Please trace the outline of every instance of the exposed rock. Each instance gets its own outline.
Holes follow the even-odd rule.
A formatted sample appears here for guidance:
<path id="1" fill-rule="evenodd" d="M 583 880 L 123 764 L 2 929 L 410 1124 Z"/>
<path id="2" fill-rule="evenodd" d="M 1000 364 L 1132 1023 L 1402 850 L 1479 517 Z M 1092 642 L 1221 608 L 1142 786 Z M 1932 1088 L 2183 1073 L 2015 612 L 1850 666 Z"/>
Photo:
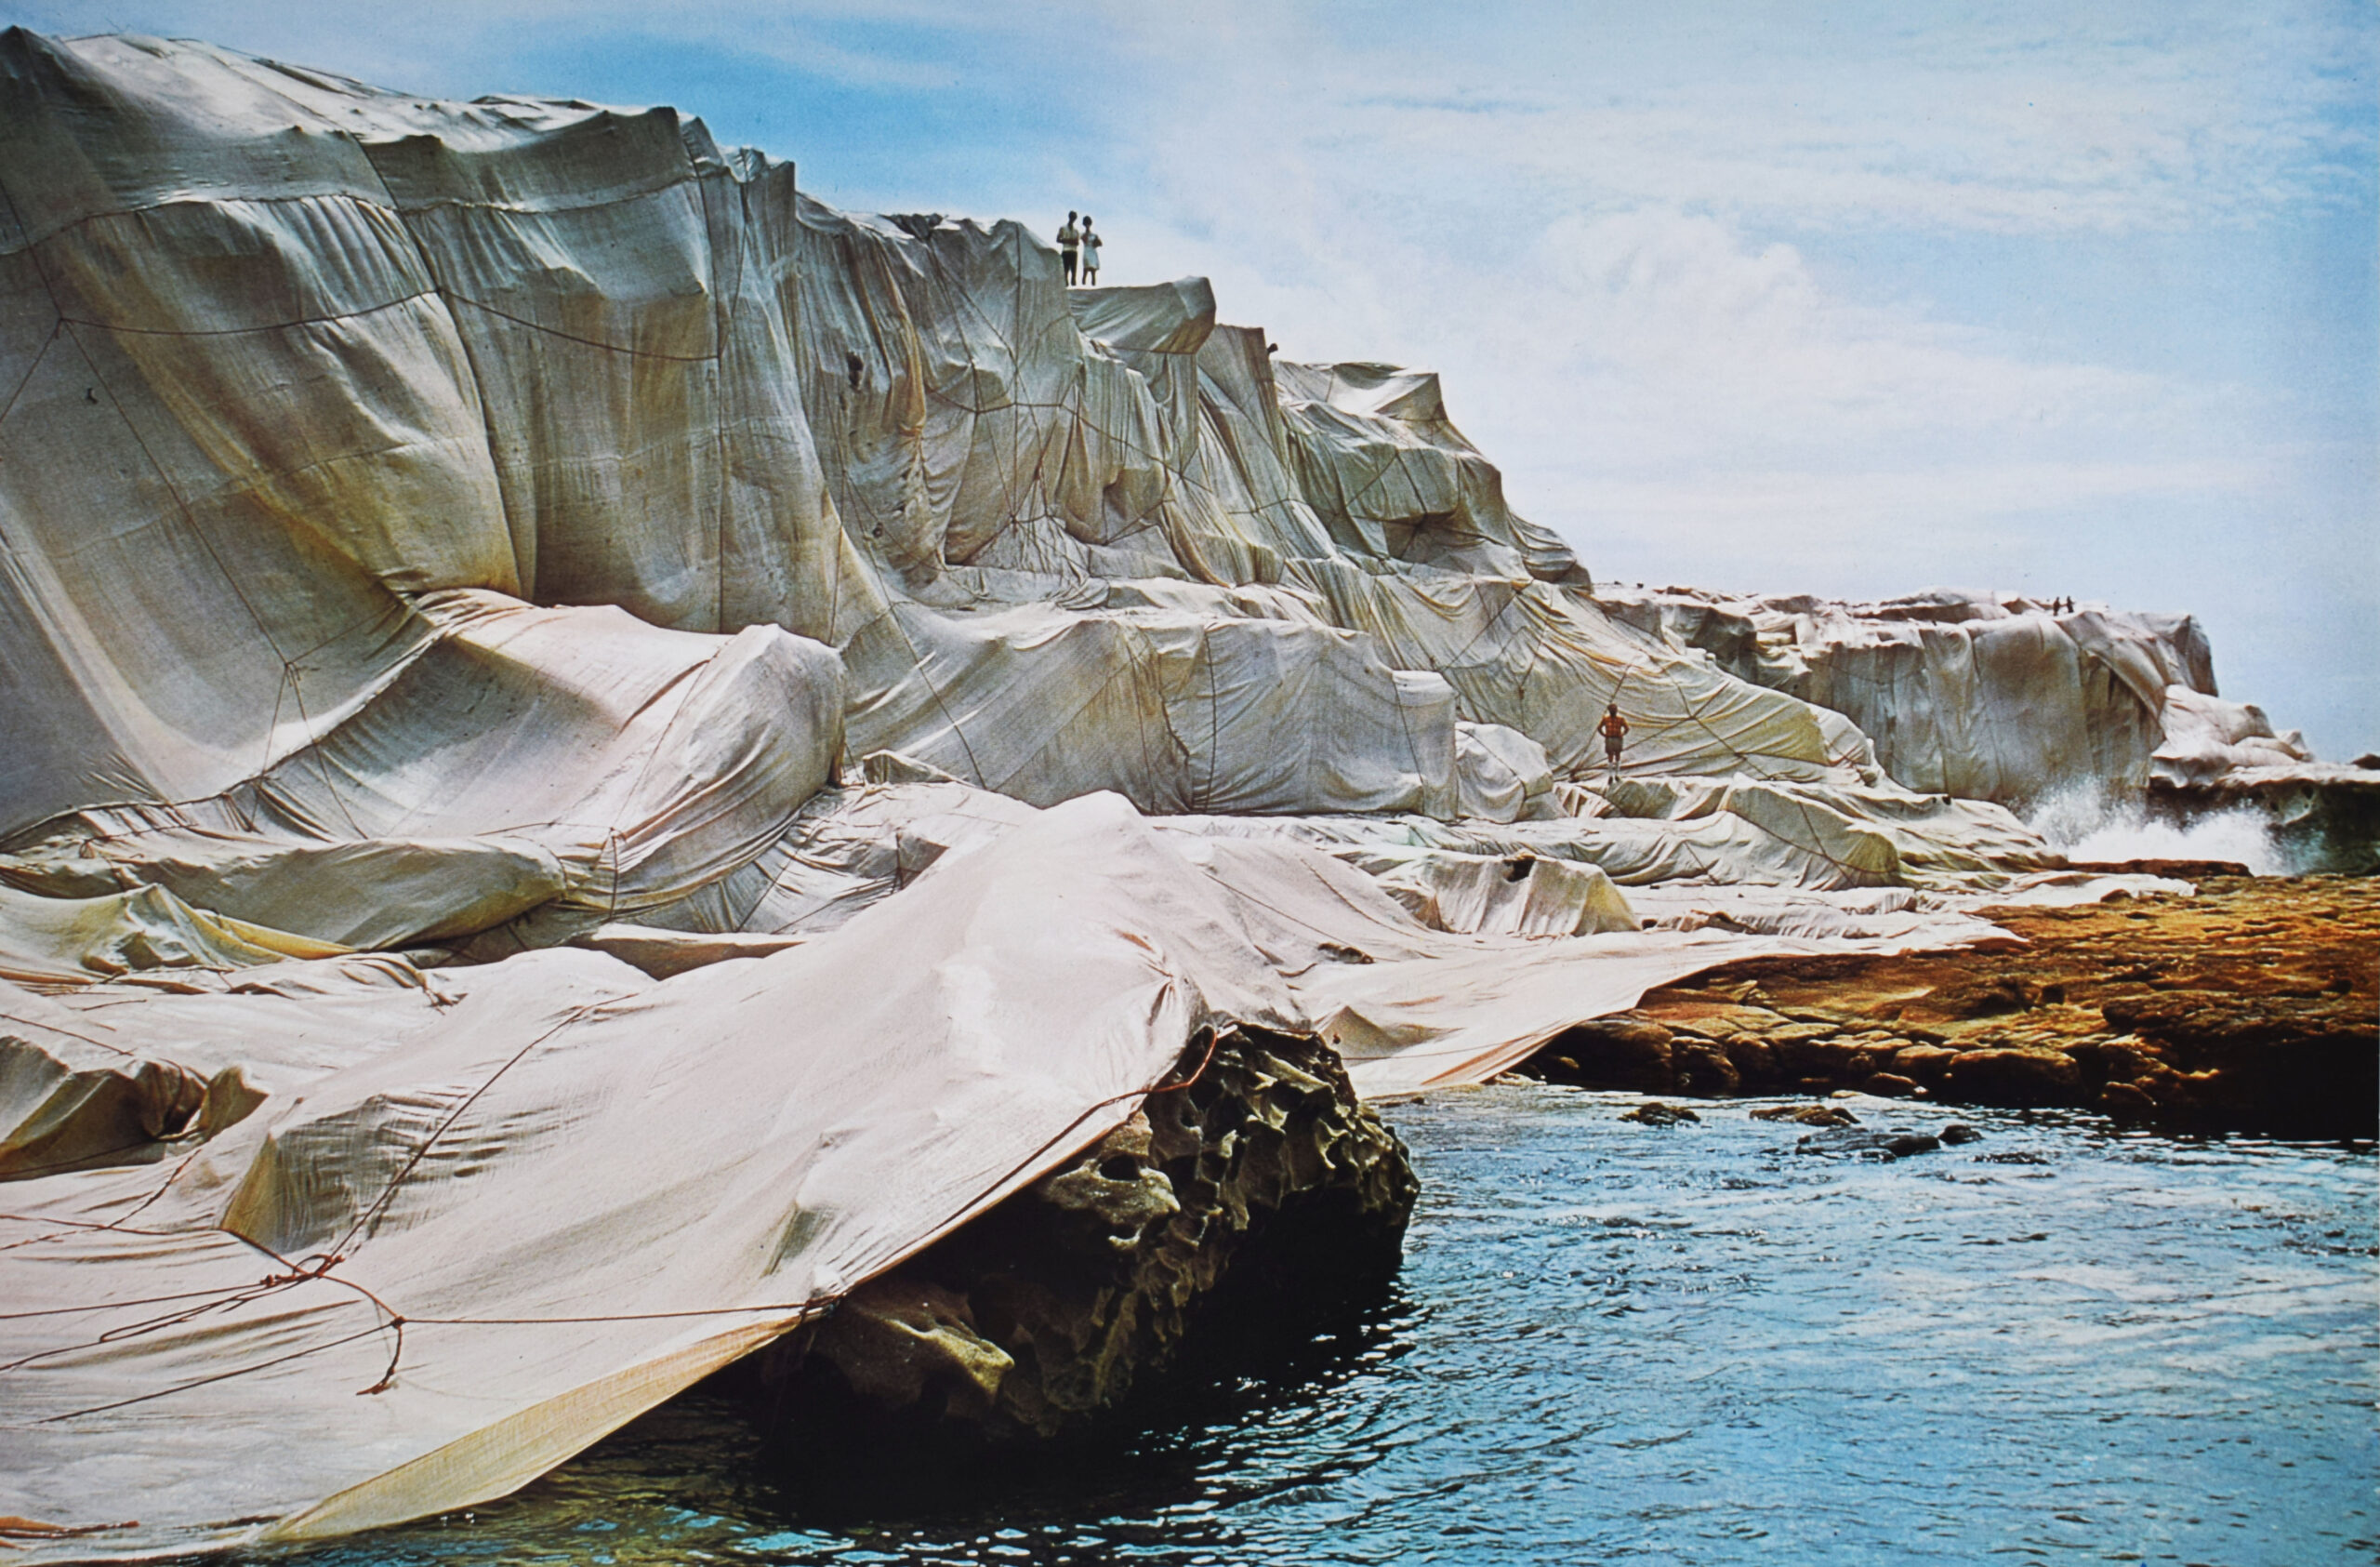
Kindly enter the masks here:
<path id="1" fill-rule="evenodd" d="M 1959 1122 L 1951 1122 L 1944 1125 L 1937 1134 L 1939 1141 L 1946 1146 L 1963 1146 L 1980 1140 L 1983 1135 L 1972 1126 Z"/>
<path id="2" fill-rule="evenodd" d="M 1709 1040 L 1682 1034 L 1673 1036 L 1670 1047 L 1674 1092 L 1710 1096 L 1732 1096 L 1739 1090 L 1742 1076 L 1731 1056 L 1729 1047 Z"/>
<path id="3" fill-rule="evenodd" d="M 1727 1057 L 1738 1072 L 1739 1084 L 1768 1083 L 1778 1079 L 1775 1054 L 1766 1042 L 1755 1035 L 1740 1034 L 1726 1039 L 1724 1047 Z"/>
<path id="4" fill-rule="evenodd" d="M 2155 897 L 2075 907 L 2020 907 L 1988 911 L 2026 944 L 2014 949 L 1765 959 L 1730 965 L 1646 994 L 1629 1020 L 1670 1029 L 1673 1069 L 1707 1037 L 1735 1070 L 1733 1090 L 1676 1082 L 1672 1092 L 1818 1093 L 1847 1087 L 1885 1095 L 1902 1082 L 1938 1099 L 2016 1107 L 2069 1106 L 2169 1128 L 2253 1130 L 2299 1137 L 2369 1137 L 2380 1131 L 2380 980 L 2371 956 L 2380 939 L 2380 886 L 2370 880 L 2328 875 L 2298 878 L 2209 878 L 2188 898 Z"/>
<path id="5" fill-rule="evenodd" d="M 1536 1075 L 1582 1087 L 1656 1094 L 1680 1091 L 1673 1056 L 1673 1035 L 1670 1029 L 1629 1012 L 1578 1025 L 1554 1037 L 1526 1068 Z M 1694 1062 L 1715 1082 L 1724 1075 L 1707 1050 L 1697 1049 Z"/>
<path id="6" fill-rule="evenodd" d="M 2159 1106 L 2153 1096 L 2145 1090 L 2129 1082 L 2108 1082 L 2100 1091 L 2098 1108 L 2112 1118 L 2121 1122 L 2149 1122 L 2155 1119 Z"/>
<path id="7" fill-rule="evenodd" d="M 2013 980 L 1995 975 L 1976 981 L 1948 985 L 1902 1007 L 1897 1015 L 1903 1020 L 1956 1022 L 1978 1018 L 2001 1016 L 2025 1011 L 2035 1003 L 2032 996 Z"/>
<path id="8" fill-rule="evenodd" d="M 2068 870 L 2095 874 L 2120 875 L 2131 874 L 2195 881 L 2221 876 L 2244 877 L 2252 874 L 2251 868 L 2241 862 L 2204 859 L 2148 857 L 2116 861 L 2069 861 Z"/>
<path id="9" fill-rule="evenodd" d="M 1840 1083 L 1859 1081 L 1884 1069 L 1896 1058 L 1893 1050 L 1876 1048 L 1858 1038 L 1831 1037 L 1777 1039 L 1771 1041 L 1781 1073 L 1816 1092 L 1826 1092 Z"/>
<path id="10" fill-rule="evenodd" d="M 1936 1135 L 1919 1133 L 1846 1128 L 1832 1128 L 1798 1137 L 1793 1151 L 1801 1155 L 1850 1155 L 1893 1161 L 1937 1149 L 1943 1145 Z"/>
<path id="11" fill-rule="evenodd" d="M 2069 1102 L 2082 1076 L 2072 1057 L 2056 1051 L 1987 1048 L 1960 1053 L 1953 1058 L 1945 1078 L 1945 1096 L 1963 1101 L 2016 1108 L 2045 1106 Z"/>
<path id="12" fill-rule="evenodd" d="M 1810 1105 L 1806 1106 L 1773 1106 L 1755 1109 L 1751 1112 L 1752 1119 L 1765 1121 L 1780 1121 L 1799 1124 L 1822 1127 L 1841 1127 L 1859 1124 L 1858 1118 L 1847 1109 L 1832 1105 Z"/>
<path id="13" fill-rule="evenodd" d="M 848 1296 L 815 1334 L 772 1348 L 742 1377 L 758 1388 L 790 1440 L 831 1430 L 838 1447 L 870 1437 L 970 1442 L 1052 1437 L 1086 1428 L 1165 1376 L 1196 1338 L 1298 1331 L 1392 1278 L 1418 1188 L 1404 1146 L 1355 1094 L 1335 1054 L 1314 1040 L 1249 1029 L 1223 1036 L 1202 1073 L 1185 1088 L 1152 1096 L 1144 1110 L 1052 1175 Z"/>
<path id="14" fill-rule="evenodd" d="M 1622 1121 L 1658 1127 L 1666 1127 L 1684 1122 L 1699 1122 L 1700 1117 L 1692 1109 L 1655 1100 L 1642 1105 L 1620 1117 Z"/>
<path id="15" fill-rule="evenodd" d="M 1939 1044 L 1916 1044 L 1903 1047 L 1893 1056 L 1893 1066 L 1897 1072 L 1924 1084 L 1938 1084 L 1959 1052 Z"/>
<path id="16" fill-rule="evenodd" d="M 1878 1072 L 1871 1075 L 1861 1086 L 1861 1091 L 1872 1096 L 1884 1097 L 1908 1097 L 1923 1092 L 1921 1086 L 1910 1078 L 1888 1072 Z"/>

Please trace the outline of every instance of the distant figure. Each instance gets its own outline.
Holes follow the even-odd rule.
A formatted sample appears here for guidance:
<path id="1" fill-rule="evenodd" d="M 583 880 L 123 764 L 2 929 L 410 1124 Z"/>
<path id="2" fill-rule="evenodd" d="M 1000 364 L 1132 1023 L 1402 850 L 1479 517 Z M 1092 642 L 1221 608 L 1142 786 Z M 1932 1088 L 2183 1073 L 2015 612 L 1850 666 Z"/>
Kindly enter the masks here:
<path id="1" fill-rule="evenodd" d="M 1078 255 L 1081 234 L 1076 225 L 1078 214 L 1070 210 L 1066 222 L 1058 232 L 1056 237 L 1062 259 L 1065 285 L 1074 286 L 1078 281 Z"/>
<path id="2" fill-rule="evenodd" d="M 1101 262 L 1100 253 L 1103 241 L 1092 230 L 1092 219 L 1086 213 L 1081 222 L 1081 269 L 1083 285 L 1087 286 L 1096 286 Z"/>
<path id="3" fill-rule="evenodd" d="M 1621 717 L 1615 702 L 1607 706 L 1606 715 L 1598 723 L 1597 732 L 1604 737 L 1610 777 L 1616 780 L 1620 775 L 1624 738 L 1630 727 L 1626 720 Z"/>

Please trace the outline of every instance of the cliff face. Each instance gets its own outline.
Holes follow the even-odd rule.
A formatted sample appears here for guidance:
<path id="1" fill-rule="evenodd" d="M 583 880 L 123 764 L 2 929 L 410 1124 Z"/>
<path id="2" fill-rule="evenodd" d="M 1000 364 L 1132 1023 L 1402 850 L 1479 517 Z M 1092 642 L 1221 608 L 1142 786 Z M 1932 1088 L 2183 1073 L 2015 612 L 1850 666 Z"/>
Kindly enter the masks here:
<path id="1" fill-rule="evenodd" d="M 9 151 L 0 242 L 0 503 L 10 548 L 0 692 L 20 739 L 0 762 L 0 835 L 96 806 L 130 807 L 134 823 L 271 830 L 252 798 L 270 776 L 346 777 L 392 808 L 357 812 L 346 784 L 287 808 L 295 830 L 340 838 L 473 837 L 561 816 L 612 831 L 610 800 L 457 816 L 340 751 L 350 730 L 403 724 L 386 697 L 404 676 L 485 705 L 493 644 L 514 684 L 573 685 L 575 659 L 648 661 L 665 683 L 722 657 L 716 637 L 759 633 L 739 654 L 811 686 L 826 678 L 802 637 L 839 654 L 850 754 L 891 750 L 1037 805 L 1111 788 L 1150 811 L 1464 813 L 1461 725 L 1503 725 L 1537 742 L 1554 777 L 1592 774 L 1605 703 L 1628 712 L 1632 769 L 1825 782 L 1869 760 L 1911 789 L 2016 803 L 2079 778 L 2138 784 L 2165 733 L 2166 688 L 2213 692 L 2205 644 L 2190 622 L 2095 611 L 2052 618 L 1945 595 L 1878 605 L 1594 595 L 1567 547 L 1504 504 L 1498 473 L 1449 422 L 1435 377 L 1381 365 L 1276 364 L 1257 330 L 1220 325 L 1204 282 L 1068 291 L 1052 251 L 1012 223 L 850 217 L 800 195 L 791 166 L 715 146 L 698 120 L 541 100 L 430 103 L 194 45 L 105 38 L 63 45 L 16 31 L 0 42 L 0 134 Z M 750 820 L 715 826 L 732 858 L 815 788 L 839 744 L 828 724 L 791 778 L 750 785 Z M 563 885 L 620 872 L 584 832 L 543 835 Z M 590 747 L 619 721 L 576 692 Z M 525 605 L 627 611 L 535 618 Z"/>
<path id="2" fill-rule="evenodd" d="M 0 1172 L 16 1179 L 4 1226 L 0 1348 L 19 1367 L 0 1516 L 54 1555 L 314 1538 L 500 1495 L 709 1371 L 786 1333 L 1128 1122 L 1199 1031 L 1249 1027 L 1325 1042 L 1366 1095 L 1480 1081 L 1650 987 L 1756 953 L 1886 950 L 1989 936 L 1954 901 L 2046 874 L 2045 845 L 1999 805 L 1901 786 L 2003 795 L 2055 767 L 2130 767 L 2151 730 L 2099 723 L 2163 676 L 2207 689 L 2177 631 L 1949 625 L 1601 600 L 1562 543 L 1513 513 L 1426 373 L 1276 362 L 1258 331 L 1219 324 L 1205 283 L 1067 291 L 1052 252 L 1014 225 L 841 215 L 800 196 L 790 166 L 720 148 L 676 113 L 506 99 L 436 104 L 193 44 L 44 38 L 0 33 Z M 1701 889 L 1646 932 L 1620 891 L 1661 882 Z M 1609 704 L 1628 719 L 1626 777 L 1606 776 L 1596 727 Z M 2235 750 L 2255 737 L 2211 706 L 2202 718 Z"/>
<path id="3" fill-rule="evenodd" d="M 1012 224 L 851 219 L 799 196 L 790 166 L 719 149 L 678 114 L 505 100 L 435 105 L 196 46 L 108 38 L 61 45 L 16 32 L 0 47 L 7 160 L 0 495 L 11 538 L 4 699 L 33 726 L 0 766 L 1 830 L 105 803 L 235 821 L 253 813 L 231 797 L 271 772 L 343 774 L 322 751 L 424 659 L 460 666 L 451 701 L 487 667 L 469 635 L 503 641 L 516 678 L 569 680 L 501 627 L 531 604 L 626 610 L 538 620 L 599 661 L 617 644 L 763 631 L 750 657 L 794 667 L 804 637 L 840 654 L 852 753 L 889 749 L 1038 804 L 1108 787 L 1153 811 L 1456 810 L 1458 724 L 1503 724 L 1539 740 L 1557 773 L 1592 767 L 1603 704 L 1625 697 L 1642 766 L 1820 779 L 1842 751 L 1843 726 L 1609 623 L 1566 549 L 1504 506 L 1497 475 L 1447 419 L 1434 378 L 1371 365 L 1275 366 L 1256 331 L 1218 326 L 1203 283 L 1068 294 L 1052 252 Z M 513 824 L 448 820 L 407 796 L 397 816 L 452 837 Z M 309 828 L 345 830 L 341 803 L 306 806 Z M 706 668 L 722 644 L 687 640 L 675 658 Z"/>
<path id="4" fill-rule="evenodd" d="M 1681 644 L 1703 649 L 1731 673 L 1841 712 L 1871 738 L 1882 769 L 1908 788 L 2022 805 L 2077 787 L 2136 791 L 2148 782 L 2169 731 L 2189 730 L 2215 690 L 2211 652 L 2202 631 L 2189 616 L 2122 612 L 2098 604 L 2062 612 L 2048 602 L 1937 591 L 1859 604 L 1803 595 L 1740 598 L 1675 588 L 1606 594 L 1612 614 Z"/>

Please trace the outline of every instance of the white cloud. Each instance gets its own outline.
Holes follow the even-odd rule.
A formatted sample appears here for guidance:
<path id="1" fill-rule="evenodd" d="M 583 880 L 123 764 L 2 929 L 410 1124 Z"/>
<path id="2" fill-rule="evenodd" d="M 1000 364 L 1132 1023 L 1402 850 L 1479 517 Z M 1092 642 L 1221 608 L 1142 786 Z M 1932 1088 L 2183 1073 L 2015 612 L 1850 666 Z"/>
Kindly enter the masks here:
<path id="1" fill-rule="evenodd" d="M 2010 536 L 2010 522 L 2101 500 L 2153 496 L 2199 497 L 2253 492 L 2270 478 L 2264 466 L 2253 460 L 2177 458 L 2155 463 L 2021 461 L 1873 471 L 1776 470 L 1646 480 L 1580 473 L 1557 487 L 1574 506 L 1597 518 L 1673 532 L 1684 525 L 1696 529 L 1706 544 L 1720 545 L 1786 527 L 1812 542 L 1849 545 L 1884 528 L 1905 528 L 1921 518 L 1931 546 L 1958 541 L 1983 545 Z"/>
<path id="2" fill-rule="evenodd" d="M 1152 69 L 1133 88 L 1168 100 L 1156 117 L 1239 158 L 1369 164 L 1372 173 L 1565 207 L 1633 207 L 1662 203 L 1788 224 L 1870 223 L 2024 232 L 2170 229 L 2260 219 L 2286 206 L 2353 193 L 2371 166 L 2372 18 L 2348 5 L 1917 7 L 1887 18 L 1835 18 L 1823 8 L 1743 6 L 1704 9 L 1525 6 L 1484 13 L 1355 6 L 1290 7 L 1216 2 L 1195 7 L 1123 7 L 1115 14 Z"/>
<path id="3" fill-rule="evenodd" d="M 1832 297 L 1818 284 L 1796 246 L 1781 242 L 1748 243 L 1717 219 L 1656 209 L 1592 218 L 1571 216 L 1554 222 L 1538 244 L 1537 269 L 1548 281 L 1540 307 L 1556 339 L 1574 340 L 1563 370 L 1626 384 L 1636 398 L 1659 401 L 1668 422 L 1753 424 L 1796 439 L 1856 430 L 1863 441 L 1911 430 L 1982 431 L 2097 418 L 2111 408 L 2144 409 L 2169 397 L 2156 378 L 2084 364 L 2038 362 L 1993 350 L 1986 335 L 1898 310 Z"/>

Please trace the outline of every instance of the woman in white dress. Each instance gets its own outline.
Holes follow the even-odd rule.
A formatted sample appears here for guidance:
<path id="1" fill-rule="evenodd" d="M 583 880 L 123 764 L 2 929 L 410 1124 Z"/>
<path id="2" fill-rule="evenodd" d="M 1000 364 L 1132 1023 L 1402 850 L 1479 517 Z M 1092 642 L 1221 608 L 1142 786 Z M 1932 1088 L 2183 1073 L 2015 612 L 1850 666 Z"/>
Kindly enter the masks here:
<path id="1" fill-rule="evenodd" d="M 1100 250 L 1103 241 L 1092 230 L 1091 218 L 1087 215 L 1082 219 L 1080 261 L 1083 283 L 1085 286 L 1096 286 L 1100 265 Z"/>

